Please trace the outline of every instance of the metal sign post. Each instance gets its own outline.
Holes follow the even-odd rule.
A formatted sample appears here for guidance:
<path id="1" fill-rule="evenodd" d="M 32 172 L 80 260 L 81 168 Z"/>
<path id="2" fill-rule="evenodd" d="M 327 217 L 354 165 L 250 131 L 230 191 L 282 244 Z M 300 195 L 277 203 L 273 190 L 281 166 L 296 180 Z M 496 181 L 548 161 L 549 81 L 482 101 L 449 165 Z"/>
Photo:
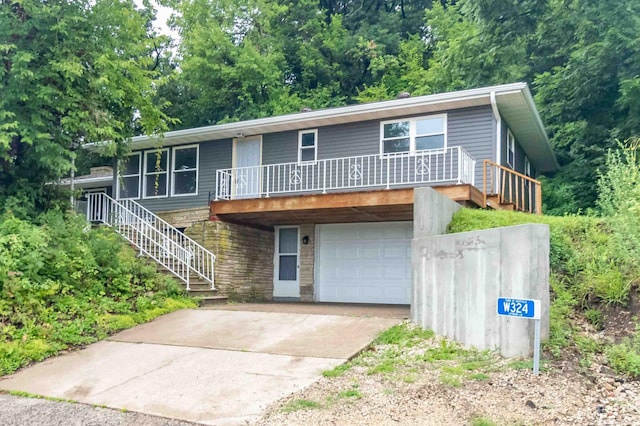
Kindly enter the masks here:
<path id="1" fill-rule="evenodd" d="M 497 314 L 501 316 L 517 317 L 534 320 L 534 348 L 533 373 L 535 376 L 539 375 L 540 347 L 540 329 L 541 305 L 540 300 L 534 299 L 526 299 L 504 298 L 497 298 Z"/>

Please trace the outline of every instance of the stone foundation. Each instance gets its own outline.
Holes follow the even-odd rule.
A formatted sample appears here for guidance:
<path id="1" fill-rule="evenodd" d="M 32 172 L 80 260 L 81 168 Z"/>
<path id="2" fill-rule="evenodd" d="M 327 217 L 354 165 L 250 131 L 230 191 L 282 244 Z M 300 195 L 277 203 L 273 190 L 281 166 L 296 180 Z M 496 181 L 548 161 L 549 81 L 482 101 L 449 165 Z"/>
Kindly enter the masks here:
<path id="1" fill-rule="evenodd" d="M 314 301 L 314 262 L 315 228 L 315 224 L 305 224 L 300 226 L 299 231 L 300 257 L 299 261 L 300 265 L 299 273 L 300 293 L 300 300 L 303 302 L 310 302 Z M 308 244 L 303 244 L 303 239 L 306 235 L 310 238 Z"/>
<path id="2" fill-rule="evenodd" d="M 185 234 L 202 244 L 216 255 L 215 274 L 216 286 L 223 295 L 228 296 L 231 301 L 268 301 L 273 299 L 273 278 L 274 232 L 226 222 L 206 220 L 194 223 L 185 230 Z"/>
<path id="3" fill-rule="evenodd" d="M 186 228 L 197 222 L 206 221 L 209 217 L 209 207 L 199 207 L 195 208 L 178 210 L 159 212 L 156 213 L 160 217 L 176 228 Z"/>

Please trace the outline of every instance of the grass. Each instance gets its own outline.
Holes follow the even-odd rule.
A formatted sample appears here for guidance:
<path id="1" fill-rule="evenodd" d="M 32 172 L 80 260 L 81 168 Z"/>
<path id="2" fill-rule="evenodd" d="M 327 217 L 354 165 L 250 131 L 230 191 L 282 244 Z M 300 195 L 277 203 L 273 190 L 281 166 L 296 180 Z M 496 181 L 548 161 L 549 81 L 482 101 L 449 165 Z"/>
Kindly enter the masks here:
<path id="1" fill-rule="evenodd" d="M 61 402 L 72 403 L 74 404 L 79 402 L 75 400 L 53 397 L 40 395 L 22 391 L 7 391 L 8 394 L 21 397 L 37 399 L 42 399 L 50 401 Z"/>
<path id="2" fill-rule="evenodd" d="M 347 362 L 348 363 L 341 364 L 337 366 L 330 370 L 326 370 L 321 374 L 325 377 L 330 378 L 335 378 L 341 376 L 347 371 L 351 368 L 351 363 Z"/>
<path id="3" fill-rule="evenodd" d="M 472 418 L 470 424 L 472 426 L 496 426 L 497 424 L 489 419 L 486 418 L 481 416 L 477 416 L 477 417 Z"/>
<path id="4" fill-rule="evenodd" d="M 302 399 L 297 399 L 292 401 L 291 401 L 285 405 L 282 409 L 282 411 L 287 413 L 296 411 L 312 409 L 316 409 L 321 407 L 320 403 L 312 400 Z"/>

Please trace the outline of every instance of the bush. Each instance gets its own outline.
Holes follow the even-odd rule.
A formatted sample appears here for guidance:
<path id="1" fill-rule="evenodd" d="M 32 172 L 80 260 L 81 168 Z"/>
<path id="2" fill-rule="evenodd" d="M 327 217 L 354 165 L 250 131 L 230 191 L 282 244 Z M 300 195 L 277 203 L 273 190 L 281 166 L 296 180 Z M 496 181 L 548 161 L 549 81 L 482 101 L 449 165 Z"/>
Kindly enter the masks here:
<path id="1" fill-rule="evenodd" d="M 157 272 L 155 267 L 136 257 L 136 253 L 116 234 L 109 228 L 90 228 L 82 217 L 53 211 L 39 217 L 36 222 L 25 221 L 8 214 L 0 219 L 0 375 L 7 374 L 32 361 L 40 360 L 68 347 L 89 344 L 114 332 L 140 323 L 177 309 L 195 306 L 195 302 L 183 296 L 183 291 L 173 279 Z"/>

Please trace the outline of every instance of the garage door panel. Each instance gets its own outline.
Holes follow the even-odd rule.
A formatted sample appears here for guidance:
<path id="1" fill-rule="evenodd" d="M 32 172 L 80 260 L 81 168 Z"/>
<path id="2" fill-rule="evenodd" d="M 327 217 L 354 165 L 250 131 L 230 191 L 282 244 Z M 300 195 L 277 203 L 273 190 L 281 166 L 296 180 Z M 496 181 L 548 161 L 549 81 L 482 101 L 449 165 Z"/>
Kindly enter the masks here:
<path id="1" fill-rule="evenodd" d="M 336 302 L 409 304 L 411 292 L 411 252 L 412 224 L 405 222 L 388 223 L 345 224 L 333 225 L 318 225 L 317 269 L 316 286 L 319 301 Z"/>

